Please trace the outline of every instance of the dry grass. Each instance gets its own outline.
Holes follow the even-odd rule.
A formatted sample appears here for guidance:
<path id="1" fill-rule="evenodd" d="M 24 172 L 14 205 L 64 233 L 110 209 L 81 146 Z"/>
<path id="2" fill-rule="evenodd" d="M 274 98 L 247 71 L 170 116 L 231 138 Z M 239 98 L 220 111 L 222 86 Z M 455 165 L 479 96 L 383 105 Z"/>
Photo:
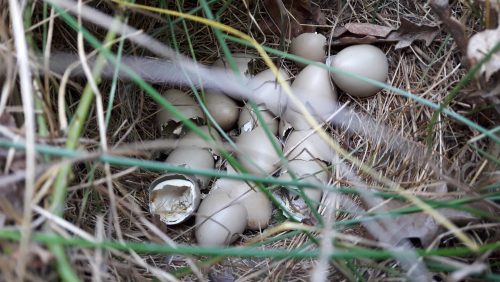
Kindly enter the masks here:
<path id="1" fill-rule="evenodd" d="M 355 111 L 390 129 L 418 151 L 392 150 L 382 137 L 377 140 L 353 133 L 345 126 L 329 127 L 330 135 L 362 162 L 414 194 L 433 199 L 444 199 L 481 195 L 480 187 L 498 183 L 498 166 L 491 165 L 478 149 L 494 154 L 494 142 L 484 138 L 474 143 L 475 148 L 468 143 L 478 132 L 442 114 L 435 131 L 432 146 L 433 160 L 424 162 L 414 152 L 426 152 L 427 129 L 433 110 L 417 102 L 386 90 L 371 98 L 362 100 L 339 94 L 339 103 L 347 103 Z M 114 196 L 110 197 L 105 165 L 85 159 L 74 166 L 63 216 L 65 221 L 50 225 L 35 211 L 33 232 L 45 232 L 49 226 L 58 234 L 84 236 L 96 241 L 103 239 L 153 243 L 194 245 L 193 219 L 176 227 L 165 227 L 148 212 L 147 185 L 161 173 L 140 168 L 112 166 L 109 175 Z M 171 280 L 171 273 L 187 273 L 179 276 L 181 280 L 207 279 L 213 281 L 307 281 L 317 264 L 316 259 L 290 259 L 221 257 L 211 260 L 199 256 L 144 254 L 129 251 L 72 247 L 65 249 L 71 265 L 82 280 Z M 440 102 L 466 73 L 467 69 L 460 65 L 462 55 L 443 30 L 428 47 L 418 41 L 406 49 L 395 50 L 392 44 L 379 45 L 388 56 L 390 64 L 389 84 L 435 103 Z M 161 137 L 154 118 L 159 106 L 145 91 L 129 82 L 118 81 L 111 119 L 105 133 L 110 152 L 127 144 L 148 142 Z M 411 1 L 351 1 L 343 7 L 344 1 L 322 1 L 318 3 L 326 16 L 328 26 L 319 30 L 328 35 L 332 26 L 353 22 L 367 22 L 397 27 L 400 17 L 422 24 L 436 24 L 438 20 L 426 5 Z M 175 25 L 175 41 L 171 38 L 166 17 L 148 12 L 124 11 L 128 23 L 170 46 L 176 46 L 183 55 L 191 56 L 190 44 L 199 63 L 210 64 L 222 55 L 212 28 L 198 23 L 186 21 L 187 36 L 181 22 Z M 405 280 L 404 269 L 393 259 L 360 258 L 330 260 L 325 280 Z M 44 102 L 42 112 L 49 129 L 44 136 L 39 128 L 37 142 L 62 147 L 66 137 L 57 118 L 57 94 L 60 81 L 57 76 L 35 76 Z M 266 15 L 261 3 L 252 7 L 250 15 L 241 1 L 234 1 L 221 16 L 221 22 L 248 34 L 266 46 L 279 49 L 280 37 L 260 34 L 252 19 L 259 20 Z M 21 228 L 23 183 L 19 181 L 0 187 L 0 228 L 7 230 Z M 54 258 L 44 244 L 33 241 L 30 245 L 25 280 L 42 281 L 59 280 Z M 483 105 L 481 99 L 470 99 L 470 94 L 486 90 L 471 82 L 451 105 L 452 109 L 486 128 L 498 126 L 498 117 L 485 110 L 469 115 L 470 111 Z M 386 248 L 362 224 L 335 225 L 336 248 L 359 246 L 376 249 Z M 499 273 L 498 250 L 465 256 L 433 257 L 443 265 L 463 269 L 475 264 L 489 269 L 478 274 Z M 15 117 L 17 127 L 2 120 L 0 137 L 6 138 L 5 130 L 24 136 L 23 116 L 20 112 L 20 88 L 9 75 L 0 77 L 4 87 L 10 82 L 8 103 L 3 114 Z M 38 173 L 34 205 L 48 209 L 51 185 L 57 172 L 58 159 L 38 155 L 38 165 L 49 169 Z M 318 248 L 304 232 L 284 239 L 293 229 L 278 232 L 267 239 L 278 239 L 256 249 L 314 250 Z M 0 244 L 0 279 L 10 281 L 15 279 L 16 260 L 19 256 L 18 242 L 1 239 Z M 54 19 L 52 50 L 77 52 L 77 33 L 60 19 Z M 475 221 L 464 225 L 463 231 L 479 245 L 498 242 L 498 225 L 481 221 Z M 482 29 L 481 12 L 460 1 L 452 5 L 453 15 L 462 21 L 469 35 Z M 101 149 L 97 111 L 94 105 L 85 125 L 79 148 L 92 151 Z M 71 117 L 75 112 L 87 80 L 83 78 L 72 78 L 65 88 L 66 116 Z M 0 27 L 0 61 L 7 62 L 15 59 L 13 36 L 10 31 Z M 2 148 L 0 158 L 1 169 L 11 173 L 25 168 L 23 152 L 16 152 L 14 159 Z M 434 248 L 459 247 L 464 244 L 443 229 Z M 37 48 L 43 50 L 43 26 L 38 26 L 30 32 L 32 57 Z M 355 179 L 337 171 L 331 175 L 330 185 L 357 186 Z M 346 169 L 356 175 L 368 185 L 379 186 L 377 181 L 347 162 Z M 138 56 L 153 55 L 134 44 L 125 40 L 124 54 Z M 30 24 L 35 25 L 44 20 L 43 3 L 35 2 Z M 145 159 L 161 158 L 158 150 L 144 149 L 126 153 Z M 457 281 L 458 272 L 437 270 L 432 272 L 437 280 Z M 475 202 L 477 207 L 486 207 L 492 218 L 496 218 L 499 208 L 493 200 Z M 106 79 L 99 85 L 104 105 L 108 104 L 112 80 Z M 294 77 L 299 69 L 292 61 L 279 59 L 275 61 Z M 246 231 L 234 245 L 243 246 L 263 232 Z M 252 49 L 228 40 L 228 46 L 233 53 L 257 53 Z M 87 3 L 110 14 L 118 9 L 112 3 Z M 447 181 L 448 193 L 434 192 L 427 187 L 442 181 Z M 97 38 L 104 39 L 107 30 L 88 24 L 84 24 Z M 337 210 L 337 218 L 333 218 L 331 225 L 356 217 Z M 280 211 L 274 210 L 272 226 L 279 227 L 284 220 Z M 0 3 L 4 28 L 9 22 L 7 3 Z M 177 1 L 185 12 L 197 7 L 188 1 Z M 326 217 L 325 206 L 333 205 L 332 198 L 325 197 L 321 211 Z M 254 72 L 264 69 L 265 65 L 260 59 L 254 63 Z M 353 204 L 364 207 L 360 197 L 351 196 Z M 114 197 L 117 214 L 112 215 L 110 203 Z M 156 89 L 161 93 L 170 87 L 157 84 Z M 215 12 L 223 6 L 222 2 L 211 6 Z M 14 70 L 14 65 L 3 64 L 5 70 Z M 321 239 L 322 232 L 312 232 L 316 238 Z M 118 53 L 117 44 L 111 48 L 114 53 Z M 340 48 L 331 48 L 331 54 L 336 53 Z M 168 8 L 178 9 L 173 2 Z"/>

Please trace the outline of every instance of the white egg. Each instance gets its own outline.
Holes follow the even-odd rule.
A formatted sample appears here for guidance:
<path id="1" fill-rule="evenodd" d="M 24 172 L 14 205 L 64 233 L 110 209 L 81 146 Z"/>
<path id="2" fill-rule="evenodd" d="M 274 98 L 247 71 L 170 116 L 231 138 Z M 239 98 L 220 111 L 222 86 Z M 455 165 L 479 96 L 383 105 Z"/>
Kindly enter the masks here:
<path id="1" fill-rule="evenodd" d="M 236 240 L 239 234 L 240 234 L 244 231 L 247 224 L 247 213 L 246 209 L 243 205 L 234 203 L 234 201 L 225 193 L 210 193 L 201 203 L 197 212 L 195 224 L 196 224 L 195 233 L 196 238 L 199 245 L 213 247 L 227 246 Z"/>
<path id="2" fill-rule="evenodd" d="M 323 62 L 325 58 L 325 51 L 326 37 L 321 34 L 313 33 L 303 33 L 298 36 L 292 39 L 290 47 L 290 52 L 295 55 L 302 57 L 306 59 L 319 62 Z M 297 63 L 300 65 L 305 65 L 301 63 Z"/>
<path id="3" fill-rule="evenodd" d="M 316 114 L 320 119 L 326 119 L 336 110 L 336 102 L 337 96 L 336 91 L 330 80 L 330 76 L 328 70 L 314 65 L 309 65 L 302 70 L 297 76 L 291 86 L 294 94 L 308 109 L 311 114 Z M 291 102 L 290 102 L 283 118 L 287 120 L 295 129 L 300 130 L 311 128 L 305 119 L 298 106 Z"/>
<path id="4" fill-rule="evenodd" d="M 306 160 L 306 161 L 318 159 L 324 161 L 328 163 L 332 162 L 335 155 L 334 151 L 317 133 L 312 130 L 302 130 L 300 131 L 294 131 L 290 134 L 285 142 L 284 148 L 283 150 L 287 159 L 291 160 L 295 159 Z"/>
<path id="5" fill-rule="evenodd" d="M 239 116 L 239 108 L 236 102 L 232 99 L 225 95 L 221 93 L 207 92 L 205 96 L 205 104 L 208 110 L 215 120 L 220 126 L 223 130 L 227 131 L 233 128 L 237 121 Z"/>
<path id="6" fill-rule="evenodd" d="M 247 103 L 242 109 L 238 121 L 238 127 L 241 133 L 243 133 L 251 131 L 258 126 L 258 119 L 255 113 Z M 278 121 L 276 117 L 272 113 L 261 106 L 259 108 L 259 112 L 262 116 L 265 123 L 273 134 L 276 135 L 278 130 Z"/>
<path id="7" fill-rule="evenodd" d="M 259 175 L 266 175 L 273 172 L 279 165 L 280 158 L 274 148 L 272 143 L 266 134 L 262 127 L 258 127 L 253 130 L 245 134 L 240 135 L 236 140 L 236 144 L 240 152 L 238 154 L 238 159 L 249 172 Z M 279 147 L 281 145 L 275 136 L 270 136 Z"/>
<path id="8" fill-rule="evenodd" d="M 249 63 L 257 56 L 251 54 L 239 53 L 234 53 L 232 55 L 238 69 L 238 72 L 243 76 L 241 77 L 246 77 L 250 76 L 249 65 L 248 67 Z M 229 72 L 233 72 L 232 71 L 231 67 L 228 61 L 225 57 L 220 57 L 214 62 L 213 66 L 227 69 Z"/>
<path id="9" fill-rule="evenodd" d="M 161 221 L 168 225 L 172 225 L 180 223 L 188 219 L 194 212 L 197 208 L 200 202 L 200 192 L 196 180 L 188 176 L 177 174 L 168 174 L 159 177 L 151 183 L 149 191 L 149 207 L 151 213 L 159 215 Z"/>
<path id="10" fill-rule="evenodd" d="M 259 230 L 267 227 L 269 223 L 272 213 L 272 203 L 263 192 L 257 190 L 257 187 L 253 189 L 246 183 L 242 181 L 237 181 L 235 185 L 224 185 L 224 183 L 216 183 L 220 180 L 217 180 L 212 187 L 212 192 L 218 193 L 222 192 L 228 194 L 230 198 L 235 200 L 238 203 L 243 205 L 247 211 L 247 228 L 253 230 Z"/>
<path id="11" fill-rule="evenodd" d="M 380 49 L 371 45 L 363 44 L 348 47 L 342 50 L 331 59 L 331 66 L 337 69 L 354 73 L 367 78 L 381 82 L 385 82 L 388 75 L 388 61 L 384 52 Z M 350 76 L 338 73 L 332 73 L 332 77 L 336 85 L 350 95 L 358 97 L 367 97 L 376 94 L 381 88 L 372 84 L 360 80 Z"/>
<path id="12" fill-rule="evenodd" d="M 174 165 L 184 166 L 196 169 L 209 170 L 214 169 L 215 163 L 213 155 L 206 149 L 202 149 L 194 147 L 189 148 L 181 147 L 177 148 L 170 153 L 166 160 L 167 163 Z M 195 176 L 200 182 L 200 187 L 202 190 L 207 188 L 210 180 L 210 176 L 196 175 Z"/>
<path id="13" fill-rule="evenodd" d="M 170 89 L 165 92 L 162 96 L 174 106 L 176 107 L 176 109 L 189 119 L 204 118 L 204 116 L 199 106 L 193 98 L 184 92 L 174 89 Z M 181 120 L 175 116 L 168 110 L 160 106 L 161 108 L 157 116 L 157 121 L 160 126 L 164 126 L 171 121 L 179 122 Z"/>
<path id="14" fill-rule="evenodd" d="M 253 99 L 257 105 L 263 105 L 269 110 L 276 116 L 281 116 L 285 109 L 287 104 L 287 94 L 283 90 L 280 84 L 277 82 L 276 77 L 272 71 L 269 69 L 255 75 L 247 84 L 248 88 L 253 91 Z M 289 76 L 284 70 L 280 69 L 279 72 L 287 85 L 289 85 Z"/>

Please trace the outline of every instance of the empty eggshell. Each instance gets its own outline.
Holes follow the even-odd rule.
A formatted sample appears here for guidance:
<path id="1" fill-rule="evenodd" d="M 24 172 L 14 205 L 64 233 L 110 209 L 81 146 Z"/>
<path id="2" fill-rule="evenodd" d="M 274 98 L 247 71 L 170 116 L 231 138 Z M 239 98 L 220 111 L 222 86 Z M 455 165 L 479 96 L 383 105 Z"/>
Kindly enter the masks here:
<path id="1" fill-rule="evenodd" d="M 189 148 L 187 147 L 181 147 L 177 148 L 170 153 L 166 160 L 167 163 L 174 165 L 184 166 L 189 167 L 195 169 L 201 169 L 206 170 L 213 169 L 215 165 L 214 156 L 206 149 L 202 149 L 194 147 Z M 194 177 L 200 181 L 200 187 L 202 190 L 207 188 L 210 180 L 210 176 L 196 175 Z"/>
<path id="2" fill-rule="evenodd" d="M 336 110 L 336 100 L 337 96 L 336 91 L 330 81 L 330 76 L 328 70 L 313 65 L 309 65 L 302 70 L 297 76 L 291 86 L 294 94 L 309 110 L 313 114 L 317 115 L 321 119 L 326 119 Z M 306 121 L 298 106 L 293 103 L 289 103 L 289 106 L 283 118 L 287 120 L 295 129 L 300 130 L 306 129 L 311 127 Z"/>
<path id="3" fill-rule="evenodd" d="M 250 106 L 246 105 L 247 106 L 243 107 L 238 120 L 238 128 L 240 129 L 240 133 L 243 133 L 251 131 L 258 126 L 258 119 L 256 115 Z M 259 111 L 263 119 L 270 130 L 276 136 L 278 129 L 278 122 L 276 117 L 272 113 L 261 106 L 259 107 Z"/>
<path id="4" fill-rule="evenodd" d="M 237 66 L 239 73 L 244 77 L 250 76 L 249 66 L 248 66 L 250 62 L 254 59 L 255 59 L 255 55 L 242 53 L 233 53 L 232 55 L 235 62 Z M 213 65 L 213 66 L 227 69 L 228 71 L 232 71 L 231 67 L 229 63 L 225 57 L 221 57 L 215 61 Z"/>
<path id="5" fill-rule="evenodd" d="M 298 159 L 307 161 L 312 160 L 318 159 L 324 161 L 328 163 L 332 162 L 335 155 L 334 151 L 317 133 L 312 130 L 303 130 L 299 131 L 293 131 L 288 137 L 285 143 L 283 151 L 285 155 L 288 160 Z"/>
<path id="6" fill-rule="evenodd" d="M 164 98 L 174 106 L 185 116 L 189 119 L 195 119 L 200 118 L 201 120 L 204 116 L 199 106 L 194 99 L 187 94 L 179 90 L 171 89 L 166 91 L 163 95 Z M 162 126 L 166 125 L 170 121 L 178 122 L 181 120 L 178 118 L 165 108 L 161 107 L 160 111 L 158 113 L 157 120 L 159 125 Z"/>
<path id="7" fill-rule="evenodd" d="M 238 235 L 244 231 L 247 223 L 247 212 L 244 206 L 236 203 L 225 193 L 210 193 L 201 203 L 196 216 L 196 222 L 195 234 L 198 244 L 202 246 L 218 247 L 223 246 L 227 246 L 236 240 Z"/>
<path id="8" fill-rule="evenodd" d="M 279 165 L 280 158 L 262 127 L 258 127 L 253 130 L 245 134 L 240 135 L 236 141 L 239 151 L 238 158 L 242 164 L 249 172 L 260 175 L 266 175 L 274 171 Z M 275 136 L 272 136 L 273 140 L 278 144 L 280 144 Z"/>
<path id="9" fill-rule="evenodd" d="M 151 183 L 149 190 L 149 207 L 151 213 L 159 215 L 161 221 L 168 225 L 172 225 L 180 223 L 184 221 L 190 217 L 198 207 L 200 200 L 200 191 L 196 180 L 188 176 L 177 174 L 167 174 L 158 178 Z"/>
<path id="10" fill-rule="evenodd" d="M 388 61 L 384 52 L 378 48 L 371 45 L 363 44 L 348 47 L 342 50 L 331 59 L 331 66 L 337 69 L 351 72 L 364 77 L 381 82 L 385 82 L 388 75 Z M 352 96 L 361 97 L 367 97 L 376 94 L 381 88 L 353 77 L 339 73 L 332 73 L 332 78 L 337 86 Z"/>
<path id="11" fill-rule="evenodd" d="M 295 55 L 314 61 L 323 62 L 325 57 L 325 51 L 326 37 L 321 34 L 313 33 L 303 33 L 291 40 L 290 52 Z M 305 65 L 301 63 L 297 63 L 300 65 Z"/>
<path id="12" fill-rule="evenodd" d="M 215 120 L 220 126 L 223 130 L 227 131 L 233 128 L 239 116 L 239 108 L 235 101 L 227 96 L 221 93 L 206 93 L 205 100 L 205 104 L 208 110 Z"/>
<path id="13" fill-rule="evenodd" d="M 281 85 L 277 81 L 276 77 L 272 71 L 269 69 L 255 75 L 247 84 L 248 88 L 253 91 L 253 99 L 257 105 L 263 105 L 269 110 L 276 116 L 281 116 L 285 109 L 287 104 L 287 95 L 282 89 Z M 286 84 L 289 84 L 289 76 L 284 70 L 280 69 L 279 72 L 281 76 L 285 81 Z"/>
<path id="14" fill-rule="evenodd" d="M 212 187 L 212 192 L 217 193 L 225 193 L 229 195 L 229 197 L 245 207 L 247 211 L 247 228 L 253 230 L 259 230 L 267 227 L 272 213 L 272 205 L 270 201 L 263 192 L 256 190 L 257 188 L 252 189 L 248 184 L 242 181 L 235 181 L 236 185 L 229 186 L 222 183 L 217 183 L 217 180 Z"/>

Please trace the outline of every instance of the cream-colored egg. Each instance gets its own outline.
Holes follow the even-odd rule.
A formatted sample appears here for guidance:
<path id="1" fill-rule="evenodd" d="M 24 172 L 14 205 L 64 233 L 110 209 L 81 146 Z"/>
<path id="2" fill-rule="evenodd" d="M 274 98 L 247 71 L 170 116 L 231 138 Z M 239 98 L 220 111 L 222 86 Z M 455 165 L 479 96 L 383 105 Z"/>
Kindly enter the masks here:
<path id="1" fill-rule="evenodd" d="M 243 133 L 251 131 L 258 126 L 258 119 L 255 113 L 249 105 L 242 108 L 238 121 L 238 127 L 241 133 Z M 259 113 L 261 114 L 264 121 L 274 136 L 276 135 L 278 130 L 278 121 L 276 117 L 269 111 L 261 106 L 259 109 Z"/>
<path id="2" fill-rule="evenodd" d="M 302 70 L 297 76 L 291 86 L 294 94 L 308 109 L 310 113 L 316 115 L 320 121 L 327 118 L 334 112 L 337 107 L 336 103 L 337 97 L 336 91 L 330 80 L 330 76 L 328 70 L 314 65 L 309 65 Z M 311 127 L 305 119 L 298 106 L 291 101 L 283 118 L 287 120 L 296 130 L 303 130 Z"/>
<path id="3" fill-rule="evenodd" d="M 385 82 L 388 75 L 388 61 L 384 52 L 380 49 L 371 45 L 363 44 L 348 47 L 342 50 L 331 59 L 331 66 L 337 69 L 350 72 L 374 80 L 381 82 Z M 358 97 L 367 97 L 376 94 L 381 88 L 372 84 L 365 82 L 353 77 L 339 73 L 332 73 L 332 77 L 336 85 L 350 95 Z"/>
<path id="4" fill-rule="evenodd" d="M 260 175 L 266 175 L 273 172 L 279 165 L 280 158 L 275 150 L 271 141 L 266 134 L 262 127 L 258 127 L 253 130 L 245 134 L 240 135 L 237 140 L 236 143 L 240 152 L 238 154 L 238 159 L 249 172 Z M 276 137 L 272 136 L 271 138 L 279 145 L 280 144 Z"/>
<path id="5" fill-rule="evenodd" d="M 193 98 L 184 92 L 174 89 L 170 89 L 165 92 L 162 96 L 175 107 L 179 111 L 185 116 L 189 119 L 204 118 L 204 116 L 199 106 Z M 180 120 L 168 110 L 160 106 L 161 108 L 157 116 L 158 125 L 162 126 L 166 125 L 168 122 L 172 121 L 179 122 Z"/>
<path id="6" fill-rule="evenodd" d="M 321 34 L 313 33 L 303 33 L 291 40 L 290 52 L 295 55 L 302 57 L 306 59 L 319 62 L 323 62 L 325 58 L 325 51 L 326 37 Z M 297 63 L 300 65 L 305 65 L 301 63 Z"/>
<path id="7" fill-rule="evenodd" d="M 206 149 L 202 149 L 194 147 L 190 148 L 181 147 L 172 151 L 167 158 L 166 162 L 170 164 L 189 167 L 195 169 L 209 170 L 214 169 L 215 163 L 213 155 Z M 200 182 L 200 189 L 206 189 L 210 180 L 210 176 L 198 175 L 194 175 Z"/>
<path id="8" fill-rule="evenodd" d="M 202 246 L 217 247 L 229 245 L 237 239 L 238 235 L 244 231 L 247 224 L 247 213 L 246 209 L 243 205 L 234 203 L 234 201 L 225 193 L 210 193 L 201 203 L 197 212 L 195 222 L 196 226 L 195 230 L 195 234 L 198 244 Z"/>
<path id="9" fill-rule="evenodd" d="M 257 105 L 263 105 L 269 110 L 276 116 L 281 116 L 285 109 L 287 104 L 287 94 L 283 90 L 280 84 L 277 82 L 276 77 L 272 71 L 269 69 L 255 75 L 247 84 L 248 88 L 253 91 L 253 99 Z M 279 72 L 282 78 L 284 79 L 286 84 L 289 85 L 289 76 L 284 70 L 280 69 Z"/>
<path id="10" fill-rule="evenodd" d="M 285 170 L 285 172 L 292 171 L 298 178 L 305 178 L 311 176 L 315 176 L 319 180 L 325 184 L 328 180 L 328 174 L 327 169 L 325 165 L 322 161 L 318 160 L 311 160 L 307 161 L 298 159 L 293 159 L 288 162 L 288 169 Z"/>
<path id="11" fill-rule="evenodd" d="M 307 161 L 317 159 L 322 160 L 328 163 L 332 162 L 335 155 L 334 151 L 317 133 L 312 130 L 302 130 L 300 131 L 294 131 L 290 134 L 285 143 L 283 151 L 285 155 L 288 160 L 298 159 Z"/>
<path id="12" fill-rule="evenodd" d="M 205 148 L 216 149 L 211 143 L 205 140 L 194 132 L 190 130 L 182 139 L 179 144 L 180 146 L 185 147 L 190 147 Z M 215 141 L 216 144 L 219 144 L 221 142 L 221 138 L 215 128 L 210 128 L 210 129 L 206 126 L 197 127 L 207 135 L 211 136 Z"/>
<path id="13" fill-rule="evenodd" d="M 251 54 L 239 53 L 234 53 L 232 55 L 238 69 L 238 72 L 244 77 L 249 77 L 250 75 L 249 64 L 256 56 Z M 213 65 L 213 66 L 227 69 L 228 71 L 232 71 L 231 67 L 228 61 L 225 57 L 221 57 L 215 61 Z"/>
<path id="14" fill-rule="evenodd" d="M 321 200 L 323 192 L 321 189 L 317 189 L 316 187 L 312 188 L 313 187 L 304 187 L 303 190 L 304 194 L 310 199 L 316 209 L 319 204 Z M 317 177 L 313 176 L 307 176 L 309 177 L 302 178 L 301 181 L 309 183 L 315 185 L 323 185 L 326 183 L 321 182 Z M 296 197 L 300 197 L 300 193 L 296 190 L 300 188 L 294 187 L 294 189 L 288 189 L 289 194 L 292 198 Z M 281 180 L 285 180 L 290 181 L 293 179 L 290 174 L 283 174 L 278 177 Z"/>
<path id="15" fill-rule="evenodd" d="M 225 95 L 221 93 L 207 92 L 205 98 L 205 103 L 208 110 L 215 120 L 220 126 L 223 130 L 227 131 L 233 128 L 237 121 L 239 116 L 239 108 L 236 102 L 232 99 Z"/>
<path id="16" fill-rule="evenodd" d="M 172 225 L 180 223 L 188 219 L 194 212 L 197 209 L 200 202 L 200 191 L 196 180 L 188 176 L 173 173 L 161 176 L 152 182 L 149 189 L 149 204 L 150 212 L 159 216 L 161 221 L 168 225 Z"/>
<path id="17" fill-rule="evenodd" d="M 236 202 L 246 207 L 248 219 L 247 224 L 247 228 L 253 230 L 259 230 L 267 227 L 269 223 L 272 213 L 272 203 L 263 192 L 257 190 L 258 188 L 253 189 L 244 182 L 242 181 L 237 181 L 234 186 L 225 185 L 216 181 L 212 188 L 212 192 L 218 193 L 221 192 L 228 194 L 230 198 L 235 200 Z"/>

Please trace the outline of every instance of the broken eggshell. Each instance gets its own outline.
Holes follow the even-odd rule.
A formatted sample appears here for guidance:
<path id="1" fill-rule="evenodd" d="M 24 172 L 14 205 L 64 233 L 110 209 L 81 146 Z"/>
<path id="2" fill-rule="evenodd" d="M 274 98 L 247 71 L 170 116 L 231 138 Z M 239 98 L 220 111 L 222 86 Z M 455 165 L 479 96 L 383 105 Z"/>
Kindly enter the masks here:
<path id="1" fill-rule="evenodd" d="M 380 82 L 385 82 L 388 75 L 388 60 L 384 52 L 380 49 L 374 46 L 366 44 L 361 44 L 348 47 L 342 50 L 336 55 L 329 59 L 331 66 L 342 71 L 346 71 Z M 342 74 L 338 72 L 332 72 L 331 75 L 336 85 L 341 89 L 352 96 L 361 97 L 367 97 L 376 94 L 381 88 L 370 83 L 362 81 L 357 78 Z"/>
<path id="2" fill-rule="evenodd" d="M 197 148 L 193 147 L 181 147 L 177 148 L 170 153 L 165 162 L 174 165 L 190 167 L 190 168 L 197 169 L 207 170 L 214 169 L 215 161 L 213 155 L 206 149 Z M 200 186 L 202 190 L 206 189 L 210 180 L 210 176 L 198 175 L 192 176 L 199 180 Z"/>
<path id="3" fill-rule="evenodd" d="M 240 129 L 240 133 L 250 132 L 255 128 L 259 126 L 257 116 L 251 107 L 247 104 L 242 109 L 238 121 L 238 128 Z M 265 107 L 260 106 L 258 108 L 261 115 L 264 121 L 273 135 L 276 135 L 278 131 L 278 122 L 276 117 L 269 111 Z"/>
<path id="4" fill-rule="evenodd" d="M 263 105 L 276 116 L 280 116 L 285 111 L 287 104 L 287 94 L 283 90 L 281 86 L 277 81 L 276 77 L 272 71 L 273 70 L 268 69 L 259 73 L 249 80 L 247 84 L 248 88 L 253 91 L 253 99 L 257 105 Z M 280 69 L 279 72 L 281 76 L 285 81 L 286 84 L 289 85 L 288 81 L 290 77 L 288 75 L 284 70 Z"/>
<path id="5" fill-rule="evenodd" d="M 200 191 L 196 180 L 188 176 L 173 173 L 165 175 L 159 177 L 152 182 L 149 189 L 149 208 L 151 213 L 158 215 L 161 221 L 168 225 L 173 225 L 178 224 L 188 219 L 196 210 L 200 202 Z"/>
<path id="6" fill-rule="evenodd" d="M 235 203 L 226 193 L 210 193 L 201 203 L 196 215 L 195 224 L 196 222 L 195 234 L 198 244 L 202 246 L 217 247 L 229 245 L 237 239 L 238 235 L 244 231 L 247 223 L 247 213 L 246 209 L 243 205 Z"/>
<path id="7" fill-rule="evenodd" d="M 311 114 L 325 120 L 334 112 L 336 108 L 337 94 L 335 89 L 330 80 L 330 76 L 328 70 L 314 65 L 309 65 L 302 70 L 297 76 L 291 86 L 294 94 L 302 103 L 307 108 Z M 311 128 L 311 126 L 305 119 L 299 107 L 293 103 L 290 103 L 283 118 L 288 122 L 297 130 L 301 130 Z"/>
<path id="8" fill-rule="evenodd" d="M 209 112 L 215 120 L 223 130 L 227 131 L 233 128 L 237 121 L 239 116 L 239 108 L 237 104 L 234 100 L 227 96 L 221 93 L 212 92 L 208 92 L 205 96 L 205 104 Z"/>
<path id="9" fill-rule="evenodd" d="M 290 47 L 290 52 L 295 55 L 299 56 L 312 61 L 323 62 L 325 58 L 325 53 L 326 37 L 321 34 L 315 33 L 303 33 L 298 36 L 292 39 Z M 304 66 L 305 64 L 296 62 L 300 66 Z"/>
<path id="10" fill-rule="evenodd" d="M 183 114 L 186 118 L 194 120 L 203 120 L 204 116 L 199 106 L 193 98 L 184 92 L 176 89 L 170 89 L 165 92 L 162 96 L 170 103 L 175 106 L 178 111 Z M 181 135 L 182 128 L 182 124 L 179 124 L 181 120 L 171 112 L 161 106 L 160 105 L 160 110 L 157 115 L 157 122 L 161 129 L 163 134 L 166 135 L 173 133 L 178 136 Z"/>
<path id="11" fill-rule="evenodd" d="M 259 175 L 266 175 L 273 172 L 279 166 L 280 157 L 275 150 L 271 141 L 262 127 L 258 127 L 253 130 L 239 136 L 236 141 L 239 150 L 238 155 L 238 159 L 249 172 Z M 280 144 L 275 136 L 270 136 L 276 144 Z"/>
<path id="12" fill-rule="evenodd" d="M 315 131 L 311 130 L 292 131 L 286 140 L 283 151 L 285 156 L 288 160 L 298 159 L 307 161 L 312 160 L 318 159 L 323 161 L 327 163 L 331 163 L 335 155 L 334 151 Z"/>

